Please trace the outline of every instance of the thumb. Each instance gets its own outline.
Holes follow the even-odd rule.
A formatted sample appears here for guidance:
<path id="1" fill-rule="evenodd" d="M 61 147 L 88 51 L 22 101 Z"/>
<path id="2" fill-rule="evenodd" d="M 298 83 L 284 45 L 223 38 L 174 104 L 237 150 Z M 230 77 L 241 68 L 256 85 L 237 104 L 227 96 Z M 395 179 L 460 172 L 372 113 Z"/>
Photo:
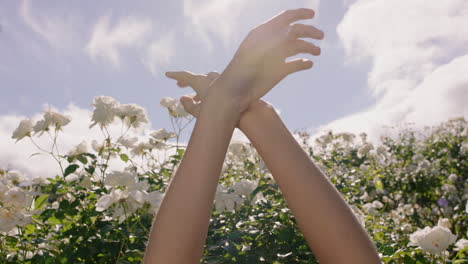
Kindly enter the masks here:
<path id="1" fill-rule="evenodd" d="M 186 111 L 193 116 L 197 117 L 199 113 L 200 109 L 200 105 L 195 103 L 191 97 L 187 96 L 182 96 L 180 99 L 180 101 Z"/>
<path id="2" fill-rule="evenodd" d="M 312 68 L 313 64 L 313 62 L 309 60 L 305 59 L 297 59 L 290 61 L 286 62 L 284 69 L 284 71 L 285 77 L 290 74 L 304 70 Z"/>

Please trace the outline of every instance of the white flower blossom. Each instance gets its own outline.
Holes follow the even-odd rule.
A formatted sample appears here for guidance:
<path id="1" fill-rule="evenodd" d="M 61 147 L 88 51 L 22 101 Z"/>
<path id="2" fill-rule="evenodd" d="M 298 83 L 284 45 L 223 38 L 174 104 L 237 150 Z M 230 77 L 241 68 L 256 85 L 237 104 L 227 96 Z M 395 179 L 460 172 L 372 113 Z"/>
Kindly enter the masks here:
<path id="1" fill-rule="evenodd" d="M 32 185 L 44 185 L 49 183 L 49 181 L 43 177 L 36 177 L 32 179 L 31 182 Z"/>
<path id="2" fill-rule="evenodd" d="M 458 178 L 459 177 L 455 174 L 450 174 L 448 178 L 448 180 L 452 182 L 456 182 Z"/>
<path id="3" fill-rule="evenodd" d="M 14 188 L 11 188 L 5 193 L 4 198 L 4 203 L 8 206 L 12 206 L 18 208 L 24 208 L 28 207 L 32 199 L 33 198 L 20 188 L 16 187 L 12 187 Z"/>
<path id="4" fill-rule="evenodd" d="M 13 229 L 14 227 L 19 226 L 24 226 L 30 223 L 31 221 L 31 216 L 24 213 L 22 211 L 5 209 L 2 208 L 2 210 L 0 210 L 0 231 L 6 233 Z"/>
<path id="5" fill-rule="evenodd" d="M 373 207 L 377 209 L 381 209 L 383 208 L 383 204 L 379 201 L 378 202 L 377 200 L 373 202 L 372 205 Z"/>
<path id="6" fill-rule="evenodd" d="M 50 110 L 44 113 L 44 119 L 49 125 L 53 125 L 57 128 L 55 129 L 59 129 L 62 127 L 66 126 L 71 121 L 70 117 L 66 116 L 56 112 Z"/>
<path id="7" fill-rule="evenodd" d="M 258 184 L 258 182 L 256 181 L 243 179 L 233 184 L 231 187 L 234 191 L 234 193 L 240 195 L 244 195 L 247 197 L 257 188 Z"/>
<path id="8" fill-rule="evenodd" d="M 438 220 L 438 225 L 436 226 L 444 227 L 448 229 L 452 228 L 451 227 L 451 224 L 449 219 L 447 218 L 442 218 Z"/>
<path id="9" fill-rule="evenodd" d="M 90 177 L 86 176 L 85 175 L 81 181 L 80 180 L 79 186 L 83 187 L 84 188 L 88 188 L 92 186 L 92 182 Z"/>
<path id="10" fill-rule="evenodd" d="M 133 138 L 128 137 L 124 137 L 120 139 L 119 139 L 118 143 L 122 144 L 124 147 L 129 148 L 133 148 L 138 140 L 138 138 L 136 137 L 131 137 Z"/>
<path id="11" fill-rule="evenodd" d="M 175 107 L 171 109 L 171 115 L 175 117 L 185 117 L 189 116 L 189 114 L 185 109 L 182 103 L 178 101 L 175 106 Z"/>
<path id="12" fill-rule="evenodd" d="M 124 121 L 127 126 L 129 127 L 131 126 L 135 128 L 139 128 L 143 123 L 147 123 L 149 122 L 147 117 L 146 110 L 142 107 L 138 105 L 134 104 L 121 104 L 116 107 L 115 114 L 117 116 Z"/>
<path id="13" fill-rule="evenodd" d="M 105 186 L 110 186 L 114 187 L 119 186 L 130 186 L 136 184 L 137 182 L 136 174 L 128 172 L 124 172 L 114 171 L 107 175 L 104 181 Z"/>
<path id="14" fill-rule="evenodd" d="M 54 201 L 51 205 L 51 208 L 54 209 L 58 209 L 59 207 L 59 202 L 58 201 Z"/>
<path id="15" fill-rule="evenodd" d="M 185 109 L 181 102 L 173 98 L 169 97 L 165 97 L 161 99 L 160 104 L 163 107 L 167 108 L 169 112 L 170 115 L 174 117 L 185 117 L 189 116 L 188 112 Z"/>
<path id="16" fill-rule="evenodd" d="M 42 135 L 42 133 L 49 130 L 51 126 L 58 130 L 70 123 L 71 119 L 69 117 L 53 111 L 49 110 L 44 113 L 44 116 L 42 120 L 37 121 L 33 128 L 33 129 L 36 134 L 41 133 L 38 135 Z"/>
<path id="17" fill-rule="evenodd" d="M 462 239 L 458 240 L 455 244 L 455 248 L 454 249 L 455 251 L 459 251 L 463 249 L 468 246 L 468 240 L 466 239 Z"/>
<path id="18" fill-rule="evenodd" d="M 374 207 L 372 203 L 367 203 L 363 205 L 363 209 L 368 213 L 374 215 L 378 215 L 379 213 L 376 209 L 378 208 Z"/>
<path id="19" fill-rule="evenodd" d="M 119 104 L 119 102 L 113 98 L 109 96 L 96 96 L 93 100 L 94 111 L 93 112 L 92 119 L 93 123 L 90 125 L 90 129 L 98 123 L 101 127 L 111 124 L 114 120 L 116 112 L 116 108 Z"/>
<path id="20" fill-rule="evenodd" d="M 88 151 L 88 145 L 86 141 L 82 141 L 81 143 L 74 147 L 68 152 L 68 156 L 74 156 L 89 152 Z"/>
<path id="21" fill-rule="evenodd" d="M 80 177 L 76 174 L 71 174 L 65 177 L 65 181 L 68 183 L 71 183 L 77 181 L 79 178 Z"/>
<path id="22" fill-rule="evenodd" d="M 456 236 L 452 234 L 450 230 L 447 228 L 439 226 L 433 227 L 426 227 L 417 231 L 410 235 L 410 241 L 411 241 L 409 245 L 417 246 L 430 253 L 435 254 L 439 254 L 446 250 L 448 247 L 456 241 Z"/>
<path id="23" fill-rule="evenodd" d="M 357 154 L 358 158 L 362 158 L 363 157 L 368 153 L 374 148 L 372 144 L 370 143 L 365 143 L 365 144 L 361 146 L 358 150 Z"/>
<path id="24" fill-rule="evenodd" d="M 388 150 L 386 146 L 382 145 L 381 145 L 377 147 L 376 152 L 378 155 L 382 155 L 386 154 Z"/>
<path id="25" fill-rule="evenodd" d="M 173 98 L 169 97 L 165 97 L 161 99 L 160 104 L 162 107 L 169 108 L 174 108 L 176 104 L 177 101 Z"/>
<path id="26" fill-rule="evenodd" d="M 24 181 L 24 174 L 17 170 L 11 170 L 6 174 L 6 178 L 11 184 L 15 185 L 19 185 L 22 182 Z"/>
<path id="27" fill-rule="evenodd" d="M 174 138 L 176 135 L 175 133 L 171 133 L 167 132 L 164 128 L 157 130 L 153 132 L 149 135 L 152 135 L 150 136 L 157 140 L 166 140 L 170 138 Z"/>
<path id="28" fill-rule="evenodd" d="M 16 139 L 17 142 L 25 137 L 29 137 L 31 136 L 32 128 L 32 121 L 28 119 L 24 119 L 26 120 L 22 120 L 19 125 L 17 129 L 13 132 L 12 139 Z"/>
<path id="29" fill-rule="evenodd" d="M 244 199 L 238 195 L 233 193 L 229 193 L 227 189 L 223 186 L 222 185 L 218 185 L 215 198 L 215 207 L 216 211 L 221 212 L 225 210 L 233 212 L 236 207 L 236 209 L 240 208 L 240 207 L 244 201 Z"/>
<path id="30" fill-rule="evenodd" d="M 103 144 L 98 143 L 96 140 L 92 140 L 92 144 L 91 142 L 92 147 L 95 152 L 100 152 L 101 148 L 102 150 Z"/>

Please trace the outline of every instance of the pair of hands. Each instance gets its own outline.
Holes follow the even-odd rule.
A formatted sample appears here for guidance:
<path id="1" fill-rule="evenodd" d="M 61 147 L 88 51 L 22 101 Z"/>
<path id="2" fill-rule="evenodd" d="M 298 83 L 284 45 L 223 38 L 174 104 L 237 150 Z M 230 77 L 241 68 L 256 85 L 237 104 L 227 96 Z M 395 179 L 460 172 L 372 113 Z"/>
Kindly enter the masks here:
<path id="1" fill-rule="evenodd" d="M 242 113 L 248 109 L 259 107 L 268 107 L 269 105 L 259 99 L 290 74 L 311 68 L 313 65 L 312 61 L 305 59 L 297 59 L 286 62 L 286 58 L 302 53 L 306 53 L 318 56 L 321 52 L 320 48 L 301 38 L 323 39 L 324 35 L 322 31 L 310 25 L 295 23 L 296 21 L 313 18 L 315 13 L 310 9 L 303 8 L 292 10 L 287 10 L 253 29 L 243 41 L 230 63 L 222 74 L 211 72 L 205 75 L 198 75 L 187 71 L 177 72 L 167 72 L 166 76 L 177 81 L 179 87 L 192 87 L 197 94 L 181 96 L 180 100 L 187 112 L 196 117 L 200 114 L 201 103 L 207 96 L 212 85 L 221 76 L 227 76 L 227 81 L 238 84 L 218 87 L 227 97 L 237 101 L 238 111 Z"/>

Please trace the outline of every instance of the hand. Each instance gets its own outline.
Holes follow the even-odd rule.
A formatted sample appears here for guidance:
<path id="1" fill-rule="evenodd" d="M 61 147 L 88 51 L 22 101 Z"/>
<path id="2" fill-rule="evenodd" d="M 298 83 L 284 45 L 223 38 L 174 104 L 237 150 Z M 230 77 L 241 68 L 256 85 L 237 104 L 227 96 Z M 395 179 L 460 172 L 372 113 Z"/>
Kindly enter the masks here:
<path id="1" fill-rule="evenodd" d="M 197 94 L 185 95 L 180 97 L 180 101 L 188 113 L 195 117 L 198 117 L 201 109 L 201 102 L 206 96 L 209 87 L 212 82 L 218 78 L 220 74 L 216 72 L 210 72 L 205 75 L 196 74 L 186 71 L 181 71 L 177 72 L 167 72 L 166 75 L 169 78 L 176 80 L 179 87 L 191 87 Z M 266 102 L 261 100 L 257 100 L 257 101 L 251 104 L 248 111 L 252 111 L 260 109 L 271 108 L 273 107 Z"/>
<path id="2" fill-rule="evenodd" d="M 289 74 L 311 68 L 313 63 L 309 60 L 303 59 L 298 59 L 290 61 L 284 61 L 289 57 L 302 53 L 308 53 L 314 55 L 320 55 L 320 48 L 299 38 L 323 39 L 324 33 L 313 26 L 302 24 L 290 24 L 299 20 L 314 18 L 314 10 L 302 8 L 294 10 L 288 10 L 282 13 L 253 29 L 244 40 L 237 51 L 232 60 L 221 76 L 239 85 L 226 87 L 226 94 L 239 101 L 240 112 L 246 110 L 251 103 L 258 100 Z"/>

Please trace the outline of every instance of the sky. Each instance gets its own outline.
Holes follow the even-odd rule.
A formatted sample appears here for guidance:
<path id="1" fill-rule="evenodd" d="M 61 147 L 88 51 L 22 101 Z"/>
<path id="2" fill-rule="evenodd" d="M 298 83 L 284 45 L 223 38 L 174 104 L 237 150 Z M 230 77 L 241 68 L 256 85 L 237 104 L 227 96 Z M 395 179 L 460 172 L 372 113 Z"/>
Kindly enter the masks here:
<path id="1" fill-rule="evenodd" d="M 162 128 L 171 129 L 169 115 L 158 103 L 162 97 L 178 97 L 193 91 L 179 88 L 163 75 L 166 71 L 187 70 L 197 73 L 223 70 L 249 30 L 284 10 L 301 7 L 314 8 L 317 14 L 313 20 L 305 21 L 325 31 L 325 40 L 313 42 L 323 49 L 320 57 L 301 55 L 314 61 L 313 69 L 289 76 L 263 98 L 279 109 L 282 120 L 291 131 L 306 130 L 318 134 L 331 129 L 335 131 L 366 132 L 375 138 L 383 132 L 383 126 L 411 123 L 421 125 L 433 125 L 451 118 L 468 116 L 468 0 L 442 0 L 436 1 L 414 0 L 253 0 L 95 1 L 14 1 L 0 0 L 0 163 L 0 167 L 17 168 L 41 175 L 50 173 L 52 166 L 40 157 L 28 157 L 34 150 L 29 142 L 14 143 L 10 135 L 23 118 L 39 119 L 42 111 L 51 107 L 72 116 L 73 121 L 65 131 L 60 145 L 65 151 L 80 142 L 98 136 L 99 132 L 89 130 L 93 96 L 109 95 L 124 103 L 136 103 L 146 108 L 150 122 L 145 131 Z M 188 141 L 190 129 L 182 137 Z"/>

